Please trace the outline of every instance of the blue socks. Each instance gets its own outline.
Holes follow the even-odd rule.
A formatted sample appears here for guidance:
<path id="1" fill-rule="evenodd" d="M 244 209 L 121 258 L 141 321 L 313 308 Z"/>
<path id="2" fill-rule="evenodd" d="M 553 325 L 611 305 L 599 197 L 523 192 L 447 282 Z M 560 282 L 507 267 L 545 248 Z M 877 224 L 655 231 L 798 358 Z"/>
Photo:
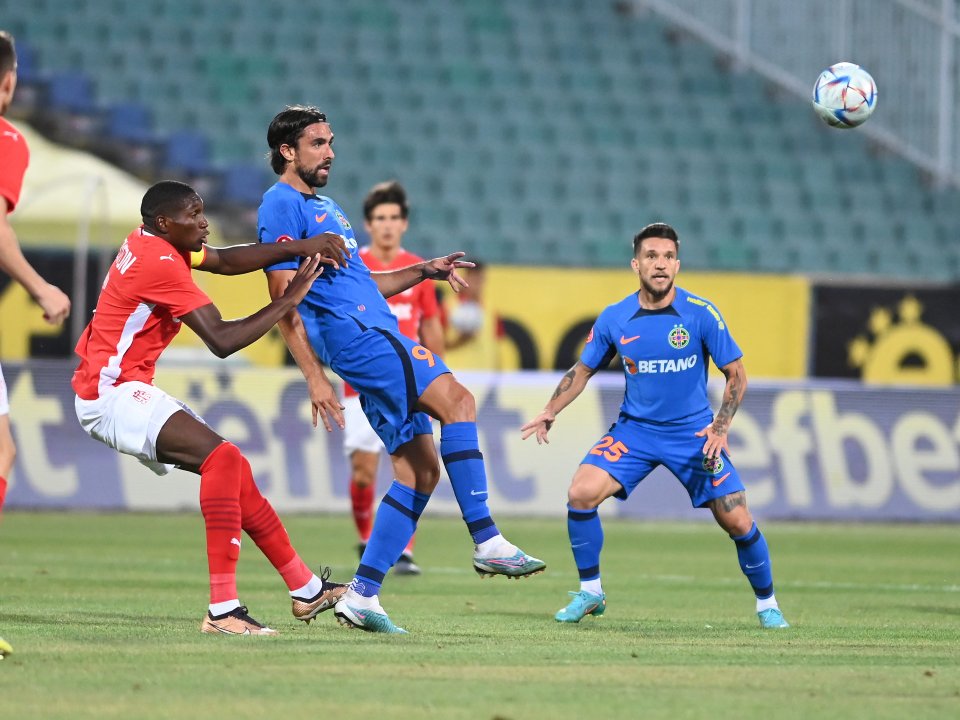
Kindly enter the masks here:
<path id="1" fill-rule="evenodd" d="M 748 534 L 739 537 L 731 536 L 736 545 L 739 562 L 742 570 L 748 579 L 758 599 L 765 599 L 771 597 L 774 593 L 771 563 L 767 544 L 763 535 L 754 522 Z"/>
<path id="2" fill-rule="evenodd" d="M 568 533 L 575 561 L 581 581 L 597 580 L 600 576 L 599 560 L 604 540 L 604 535 L 597 509 L 583 510 L 575 509 L 568 505 Z"/>
<path id="3" fill-rule="evenodd" d="M 479 449 L 477 427 L 475 422 L 460 422 L 446 425 L 441 428 L 440 452 L 464 520 L 475 544 L 479 544 L 496 536 L 500 533 L 490 514 L 487 504 L 488 495 L 486 474 L 482 454 Z"/>
<path id="4" fill-rule="evenodd" d="M 426 506 L 430 496 L 394 481 L 383 498 L 377 510 L 372 531 L 354 578 L 354 590 L 364 597 L 372 597 L 378 593 L 386 574 L 399 558 L 415 530 L 420 516 Z"/>

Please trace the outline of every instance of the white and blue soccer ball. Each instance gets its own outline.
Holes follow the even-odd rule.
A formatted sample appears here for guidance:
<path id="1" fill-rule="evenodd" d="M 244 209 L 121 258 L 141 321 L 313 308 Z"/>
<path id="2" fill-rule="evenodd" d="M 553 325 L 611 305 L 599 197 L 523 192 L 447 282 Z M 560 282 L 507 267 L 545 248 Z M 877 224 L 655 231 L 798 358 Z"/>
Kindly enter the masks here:
<path id="1" fill-rule="evenodd" d="M 820 74 L 813 89 L 812 97 L 814 111 L 830 126 L 847 129 L 859 126 L 869 118 L 875 110 L 878 96 L 876 83 L 870 74 L 860 66 L 849 62 L 841 62 L 830 66 Z"/>

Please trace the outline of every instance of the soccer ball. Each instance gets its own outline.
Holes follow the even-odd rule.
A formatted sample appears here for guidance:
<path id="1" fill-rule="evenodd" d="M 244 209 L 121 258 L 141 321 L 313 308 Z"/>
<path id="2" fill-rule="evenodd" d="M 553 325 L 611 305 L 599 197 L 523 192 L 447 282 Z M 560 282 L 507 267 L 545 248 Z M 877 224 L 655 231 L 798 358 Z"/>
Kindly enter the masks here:
<path id="1" fill-rule="evenodd" d="M 817 114 L 830 126 L 847 129 L 859 126 L 869 118 L 876 108 L 877 100 L 877 90 L 876 83 L 868 72 L 854 63 L 843 62 L 832 65 L 822 72 L 817 80 L 812 93 L 813 107 Z"/>

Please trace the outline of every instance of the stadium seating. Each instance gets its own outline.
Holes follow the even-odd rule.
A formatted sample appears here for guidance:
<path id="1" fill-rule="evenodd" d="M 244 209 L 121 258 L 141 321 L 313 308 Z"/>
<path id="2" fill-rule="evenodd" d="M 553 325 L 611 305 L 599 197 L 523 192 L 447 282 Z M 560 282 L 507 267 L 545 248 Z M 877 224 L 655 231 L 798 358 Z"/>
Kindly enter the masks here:
<path id="1" fill-rule="evenodd" d="M 773 92 L 759 76 L 729 71 L 707 46 L 678 32 L 653 14 L 625 12 L 625 3 L 559 0 L 550 3 L 498 1 L 452 3 L 445 0 L 353 0 L 349 3 L 297 4 L 277 0 L 204 2 L 200 0 L 89 1 L 38 0 L 10 5 L 3 20 L 22 43 L 25 80 L 46 84 L 46 99 L 65 113 L 110 109 L 106 129 L 119 139 L 147 141 L 159 136 L 162 168 L 189 177 L 217 172 L 221 204 L 254 204 L 271 176 L 264 160 L 266 124 L 287 103 L 317 103 L 328 113 L 339 140 L 331 193 L 356 217 L 366 187 L 391 176 L 407 184 L 415 210 L 410 246 L 423 253 L 464 245 L 490 262 L 620 266 L 631 235 L 646 222 L 664 219 L 682 232 L 685 268 L 784 272 L 875 274 L 945 280 L 960 280 L 960 245 L 950 238 L 960 219 L 960 195 L 955 188 L 929 188 L 911 163 L 878 151 L 862 133 L 833 131 L 818 123 L 805 100 Z"/>

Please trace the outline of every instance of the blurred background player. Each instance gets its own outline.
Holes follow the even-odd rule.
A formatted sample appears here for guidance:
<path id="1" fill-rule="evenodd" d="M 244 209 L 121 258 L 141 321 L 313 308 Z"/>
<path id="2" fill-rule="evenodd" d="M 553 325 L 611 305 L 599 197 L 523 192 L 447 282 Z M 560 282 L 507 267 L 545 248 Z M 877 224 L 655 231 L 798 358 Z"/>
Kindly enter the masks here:
<path id="1" fill-rule="evenodd" d="M 340 237 L 328 235 L 285 244 L 236 246 L 217 250 L 204 244 L 209 230 L 202 199 L 189 185 L 167 180 L 148 188 L 140 206 L 144 224 L 127 237 L 105 279 L 93 317 L 75 346 L 80 362 L 72 379 L 78 420 L 87 435 L 123 453 L 131 455 L 160 476 L 177 467 L 200 475 L 200 508 L 205 522 L 211 600 L 200 631 L 233 635 L 273 635 L 277 633 L 253 619 L 239 602 L 236 577 L 242 531 L 246 531 L 282 577 L 290 592 L 294 618 L 308 622 L 332 605 L 346 586 L 328 581 L 329 568 L 317 577 L 296 553 L 277 514 L 257 488 L 249 463 L 233 443 L 228 442 L 180 402 L 153 385 L 156 360 L 184 325 L 189 326 L 219 358 L 226 357 L 260 338 L 299 302 L 321 271 L 319 252 L 329 257 L 323 261 L 335 267 L 345 251 Z M 228 321 L 192 279 L 191 268 L 227 275 L 247 273 L 284 258 L 311 256 L 292 277 L 281 296 L 248 317 Z"/>
<path id="2" fill-rule="evenodd" d="M 763 628 L 789 628 L 776 602 L 768 545 L 747 508 L 744 487 L 728 455 L 728 430 L 748 385 L 741 352 L 718 311 L 710 302 L 673 285 L 680 267 L 678 235 L 671 226 L 656 222 L 642 229 L 634 238 L 631 266 L 639 281 L 641 290 L 604 309 L 592 328 L 578 362 L 561 381 L 542 413 L 521 428 L 524 440 L 532 434 L 543 444 L 559 412 L 580 395 L 590 378 L 620 353 L 627 387 L 618 419 L 585 457 L 574 476 L 568 494 L 568 534 L 582 585 L 569 604 L 554 616 L 558 622 L 578 622 L 587 614 L 602 616 L 606 605 L 600 577 L 600 558 L 604 531 L 596 508 L 610 496 L 624 500 L 650 472 L 662 464 L 683 483 L 694 507 L 709 507 L 718 523 L 735 543 L 741 568 L 755 591 L 757 615 Z M 709 402 L 706 383 L 710 358 L 727 377 L 721 407 L 714 418 Z"/>
<path id="3" fill-rule="evenodd" d="M 378 601 L 379 590 L 387 572 L 396 563 L 412 535 L 440 476 L 430 416 L 441 421 L 441 453 L 465 523 L 475 544 L 473 567 L 481 576 L 500 575 L 519 578 L 544 571 L 545 564 L 506 540 L 497 528 L 487 504 L 487 477 L 477 434 L 475 398 L 452 375 L 442 360 L 421 344 L 401 334 L 385 299 L 428 279 L 446 279 L 456 292 L 465 284 L 455 269 L 471 265 L 460 260 L 464 253 L 455 253 L 407 268 L 372 275 L 361 259 L 352 255 L 348 265 L 319 277 L 302 303 L 279 324 L 287 345 L 321 403 L 337 402 L 335 395 L 326 396 L 321 361 L 360 392 L 362 408 L 392 457 L 395 480 L 380 503 L 371 534 L 350 588 L 334 609 L 341 624 L 376 632 L 404 632 L 393 624 Z M 357 247 L 351 224 L 334 200 L 315 194 L 315 188 L 326 186 L 334 158 L 334 135 L 325 115 L 315 107 L 289 106 L 272 119 L 267 134 L 271 167 L 280 178 L 264 195 L 258 219 L 260 242 L 276 243 L 322 231 L 342 235 L 351 251 Z M 267 267 L 268 283 L 272 297 L 279 297 L 298 266 L 296 260 Z"/>
<path id="4" fill-rule="evenodd" d="M 500 355 L 500 341 L 504 334 L 501 320 L 497 312 L 486 302 L 484 297 L 487 274 L 486 264 L 481 260 L 471 257 L 474 267 L 467 270 L 465 276 L 468 286 L 447 301 L 445 310 L 446 322 L 446 352 L 443 358 L 449 367 L 458 370 L 500 370 L 502 366 Z"/>
<path id="5" fill-rule="evenodd" d="M 19 200 L 25 172 L 29 162 L 29 151 L 26 141 L 16 128 L 3 117 L 10 106 L 17 86 L 17 59 L 14 39 L 8 32 L 0 30 L 0 196 L 5 206 L 0 214 L 0 270 L 18 282 L 40 306 L 45 320 L 53 325 L 60 325 L 70 314 L 70 299 L 58 288 L 44 280 L 24 257 L 16 235 L 7 217 L 14 210 Z M 0 512 L 5 498 L 8 477 L 12 468 L 16 450 L 10 427 L 7 389 L 0 366 Z"/>
<path id="6" fill-rule="evenodd" d="M 359 256 L 373 273 L 404 268 L 424 260 L 401 246 L 408 227 L 409 208 L 405 191 L 398 181 L 388 181 L 374 186 L 367 195 L 363 204 L 366 231 L 370 238 L 370 244 L 359 249 Z M 380 457 L 385 447 L 371 426 L 361 407 L 358 393 L 348 384 L 344 384 L 344 447 L 351 464 L 350 493 L 353 516 L 358 531 L 360 555 L 362 555 L 371 532 L 375 487 Z M 435 355 L 444 356 L 443 329 L 440 320 L 436 294 L 433 282 L 423 282 L 387 299 L 391 311 L 397 317 L 400 333 L 419 342 Z M 394 567 L 395 574 L 416 575 L 421 573 L 413 558 L 414 536 L 409 542 Z"/>

